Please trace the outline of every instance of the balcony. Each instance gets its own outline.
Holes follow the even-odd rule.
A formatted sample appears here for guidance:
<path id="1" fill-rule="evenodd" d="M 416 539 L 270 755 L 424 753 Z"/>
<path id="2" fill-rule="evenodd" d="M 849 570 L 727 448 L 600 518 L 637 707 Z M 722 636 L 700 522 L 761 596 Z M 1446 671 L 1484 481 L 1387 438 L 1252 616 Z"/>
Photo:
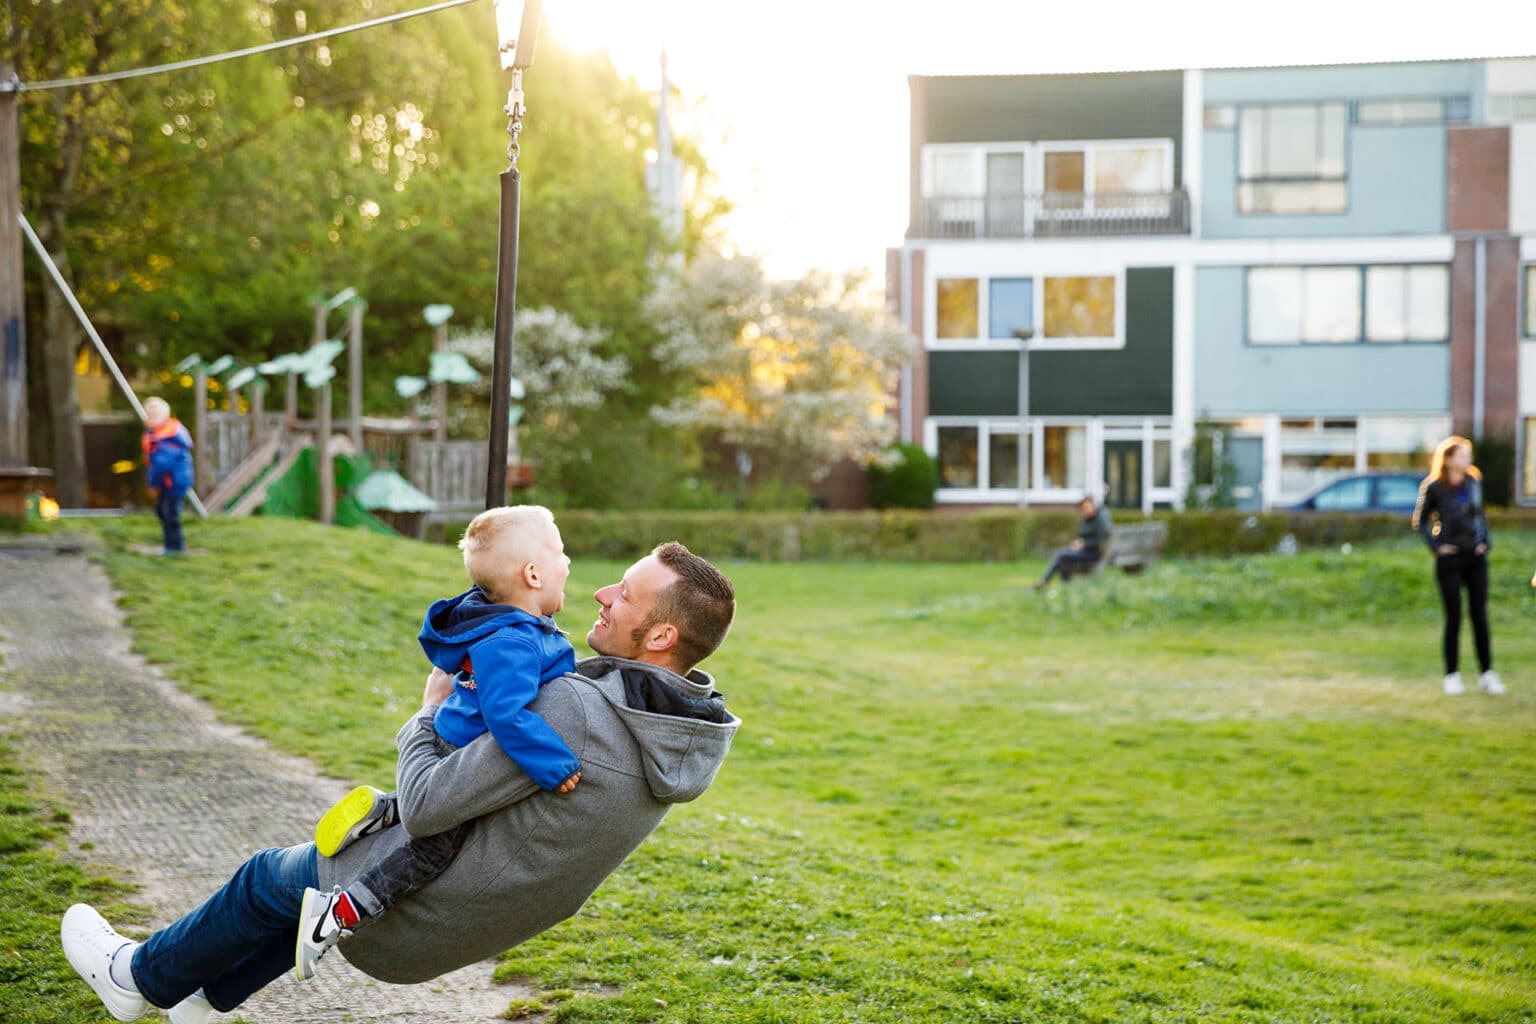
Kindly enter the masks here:
<path id="1" fill-rule="evenodd" d="M 917 220 L 912 227 L 910 237 L 935 239 L 1042 238 L 1171 235 L 1189 234 L 1189 194 L 1181 188 L 1170 192 L 1146 193 L 1073 193 L 1059 192 L 1001 195 L 941 195 L 920 197 Z"/>

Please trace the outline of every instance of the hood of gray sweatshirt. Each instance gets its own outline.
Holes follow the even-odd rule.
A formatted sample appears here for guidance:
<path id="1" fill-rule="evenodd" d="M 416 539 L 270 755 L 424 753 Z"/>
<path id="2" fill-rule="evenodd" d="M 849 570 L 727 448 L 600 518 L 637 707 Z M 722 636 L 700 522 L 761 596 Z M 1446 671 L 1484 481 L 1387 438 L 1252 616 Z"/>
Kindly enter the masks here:
<path id="1" fill-rule="evenodd" d="M 475 825 L 457 858 L 440 876 L 387 912 L 367 922 L 337 947 L 352 964 L 382 981 L 417 983 L 507 950 L 576 913 L 589 896 L 657 826 L 672 805 L 698 798 L 715 779 L 740 722 L 726 709 L 710 675 L 696 669 L 685 678 L 657 666 L 616 658 L 586 658 L 575 671 L 544 684 L 530 709 L 544 717 L 582 762 L 582 781 L 569 794 L 546 793 L 524 775 L 488 734 L 445 757 L 439 753 L 431 723 L 436 707 L 425 707 L 399 731 L 398 795 L 403 824 L 355 843 L 332 858 L 319 858 L 320 888 L 349 884 L 363 869 L 415 835 L 431 835 L 473 818 Z"/>

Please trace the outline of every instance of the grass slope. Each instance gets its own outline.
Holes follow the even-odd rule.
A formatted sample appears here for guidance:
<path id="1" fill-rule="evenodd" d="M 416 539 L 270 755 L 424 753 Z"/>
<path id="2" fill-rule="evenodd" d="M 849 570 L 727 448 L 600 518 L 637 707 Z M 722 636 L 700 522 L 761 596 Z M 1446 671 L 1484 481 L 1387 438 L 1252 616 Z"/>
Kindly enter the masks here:
<path id="1" fill-rule="evenodd" d="M 679 809 L 571 922 L 507 955 L 504 973 L 535 979 L 556 1021 L 1343 1021 L 1536 1021 L 1536 634 L 1529 581 L 1536 539 L 1505 532 L 1493 557 L 1493 640 L 1512 694 L 1451 700 L 1438 695 L 1438 610 L 1426 551 L 1411 543 L 1334 554 L 1162 563 L 1140 578 L 1109 575 L 1037 596 L 1027 586 L 1038 565 L 726 565 L 740 592 L 739 626 L 710 667 L 745 724 L 718 784 L 698 803 Z M 153 541 L 153 521 L 105 523 L 108 561 L 141 650 L 238 723 L 346 778 L 390 784 L 393 731 L 416 704 L 426 667 L 413 638 L 427 602 L 465 586 L 454 550 L 290 522 L 253 520 L 196 525 L 187 561 L 136 556 L 126 546 Z M 589 595 L 624 566 L 578 562 L 563 623 L 579 639 L 592 619 Z"/>

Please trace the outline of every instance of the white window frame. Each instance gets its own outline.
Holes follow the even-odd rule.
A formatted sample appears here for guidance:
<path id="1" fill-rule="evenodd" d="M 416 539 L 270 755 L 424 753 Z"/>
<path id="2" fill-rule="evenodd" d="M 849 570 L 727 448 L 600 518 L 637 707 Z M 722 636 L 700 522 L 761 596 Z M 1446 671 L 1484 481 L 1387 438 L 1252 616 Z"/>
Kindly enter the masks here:
<path id="1" fill-rule="evenodd" d="M 1337 98 L 1320 98 L 1255 102 L 1238 104 L 1235 128 L 1233 133 L 1235 178 L 1234 209 L 1239 217 L 1336 216 L 1348 214 L 1350 207 L 1350 134 L 1353 127 L 1353 109 L 1348 100 Z M 1325 107 L 1338 106 L 1342 108 L 1343 137 L 1341 150 L 1342 170 L 1338 177 L 1264 177 L 1244 178 L 1242 168 L 1244 134 L 1242 124 L 1244 114 L 1251 109 L 1265 108 L 1313 106 L 1320 111 Z M 1285 184 L 1340 184 L 1343 189 L 1344 201 L 1341 209 L 1321 209 L 1290 211 L 1276 211 L 1245 209 L 1242 199 L 1244 185 Z"/>
<path id="2" fill-rule="evenodd" d="M 1376 347 L 1395 345 L 1425 345 L 1448 344 L 1451 329 L 1449 307 L 1452 286 L 1450 265 L 1436 260 L 1408 262 L 1394 260 L 1353 263 L 1294 263 L 1250 264 L 1244 265 L 1243 296 L 1243 341 L 1245 346 L 1257 348 L 1316 347 L 1335 347 L 1349 345 L 1368 345 Z M 1359 312 L 1359 330 L 1355 339 L 1340 341 L 1317 341 L 1300 338 L 1282 341 L 1257 341 L 1253 340 L 1249 275 L 1255 271 L 1292 270 L 1304 272 L 1318 270 L 1353 270 L 1358 278 Z M 1369 270 L 1383 268 L 1408 270 L 1417 267 L 1432 267 L 1444 269 L 1446 277 L 1447 333 L 1445 337 L 1432 339 L 1373 340 L 1370 335 L 1369 320 Z"/>
<path id="3" fill-rule="evenodd" d="M 1123 212 L 1124 208 L 1095 204 L 1094 176 L 1096 153 L 1105 149 L 1128 149 L 1157 148 L 1163 151 L 1163 180 L 1160 189 L 1151 195 L 1172 193 L 1174 186 L 1174 142 L 1168 138 L 1144 138 L 1138 139 L 1088 140 L 1056 140 L 1038 143 L 1032 179 L 1040 183 L 1039 190 L 1044 195 L 1046 154 L 1080 151 L 1084 153 L 1084 212 Z"/>
<path id="4" fill-rule="evenodd" d="M 954 272 L 936 272 L 928 278 L 925 288 L 924 337 L 926 350 L 980 350 L 997 351 L 1016 350 L 1027 344 L 1031 351 L 1091 351 L 1124 349 L 1126 334 L 1126 267 L 1082 269 L 1066 266 L 1047 271 L 982 273 Z M 1074 277 L 1113 277 L 1115 290 L 1114 335 L 1109 337 L 1046 338 L 1044 334 L 1044 292 L 1046 278 L 1070 278 Z M 1032 309 L 1033 335 L 1029 341 L 989 338 L 990 330 L 990 283 L 994 278 L 1011 280 L 1031 278 L 1033 291 Z M 938 280 L 974 278 L 978 283 L 978 338 L 939 338 L 937 334 L 938 302 Z"/>

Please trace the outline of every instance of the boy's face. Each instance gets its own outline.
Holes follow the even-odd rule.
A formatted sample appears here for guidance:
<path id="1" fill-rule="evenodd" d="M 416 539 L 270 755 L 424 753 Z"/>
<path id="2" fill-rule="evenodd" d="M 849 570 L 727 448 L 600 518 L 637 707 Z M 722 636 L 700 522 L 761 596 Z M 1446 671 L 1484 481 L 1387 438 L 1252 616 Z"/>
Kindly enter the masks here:
<path id="1" fill-rule="evenodd" d="M 554 615 L 563 609 L 565 596 L 564 589 L 569 577 L 570 559 L 564 552 L 563 543 L 557 526 L 552 522 L 543 527 L 535 564 L 544 586 L 539 595 L 541 611 L 546 615 Z"/>

